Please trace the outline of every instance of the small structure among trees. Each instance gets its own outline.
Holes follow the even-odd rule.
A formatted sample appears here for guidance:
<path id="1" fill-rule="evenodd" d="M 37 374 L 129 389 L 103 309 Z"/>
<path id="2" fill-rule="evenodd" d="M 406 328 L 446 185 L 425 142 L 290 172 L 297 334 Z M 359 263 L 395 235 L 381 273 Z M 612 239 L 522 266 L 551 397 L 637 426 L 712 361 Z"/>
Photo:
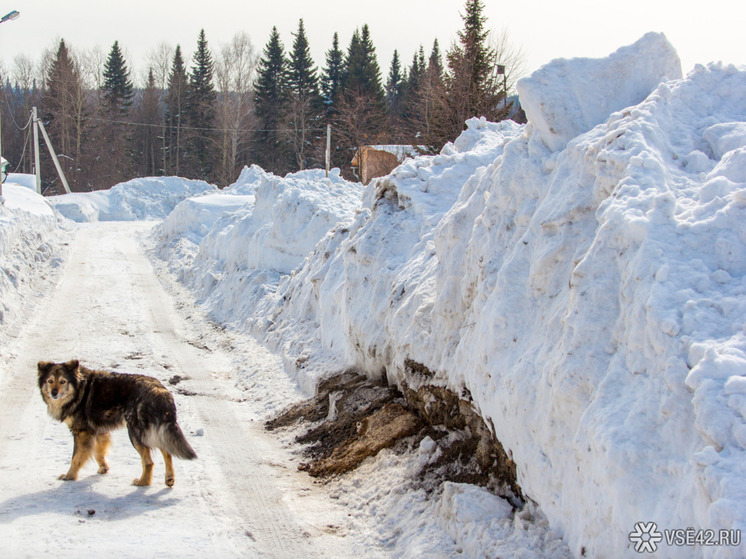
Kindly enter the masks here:
<path id="1" fill-rule="evenodd" d="M 356 152 L 351 162 L 352 173 L 365 185 L 369 184 L 372 179 L 387 175 L 406 159 L 416 156 L 423 147 L 418 148 L 410 145 L 371 145 L 359 148 Z"/>

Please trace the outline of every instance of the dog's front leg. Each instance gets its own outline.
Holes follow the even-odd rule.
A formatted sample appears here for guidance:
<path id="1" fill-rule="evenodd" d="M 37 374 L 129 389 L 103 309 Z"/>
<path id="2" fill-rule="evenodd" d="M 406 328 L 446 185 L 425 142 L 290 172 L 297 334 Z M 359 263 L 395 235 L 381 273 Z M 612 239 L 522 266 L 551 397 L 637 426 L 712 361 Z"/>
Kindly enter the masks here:
<path id="1" fill-rule="evenodd" d="M 79 470 L 88 460 L 91 456 L 95 437 L 91 434 L 84 431 L 73 432 L 74 442 L 74 446 L 72 459 L 68 472 L 59 476 L 59 479 L 67 481 L 70 480 L 77 480 Z"/>

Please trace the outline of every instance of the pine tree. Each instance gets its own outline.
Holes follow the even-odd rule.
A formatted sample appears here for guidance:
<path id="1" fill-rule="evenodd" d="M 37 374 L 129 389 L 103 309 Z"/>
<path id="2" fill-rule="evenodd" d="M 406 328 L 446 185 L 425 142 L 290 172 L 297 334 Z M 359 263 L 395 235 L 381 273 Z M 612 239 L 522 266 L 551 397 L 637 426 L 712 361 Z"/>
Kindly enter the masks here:
<path id="1" fill-rule="evenodd" d="M 361 32 L 355 31 L 352 37 L 346 60 L 346 67 L 344 83 L 345 90 L 364 95 L 373 101 L 383 104 L 384 98 L 380 68 L 377 61 L 368 25 L 364 24 Z"/>
<path id="2" fill-rule="evenodd" d="M 459 44 L 448 55 L 449 64 L 454 68 L 463 67 L 459 69 L 463 77 L 467 78 L 472 93 L 477 96 L 484 93 L 490 85 L 490 76 L 495 63 L 494 52 L 488 45 L 488 39 L 489 31 L 484 27 L 487 19 L 483 14 L 484 5 L 482 0 L 467 0 L 465 8 L 466 13 L 462 17 L 464 24 L 464 29 L 458 32 Z"/>
<path id="3" fill-rule="evenodd" d="M 414 144 L 421 142 L 423 87 L 425 80 L 426 71 L 424 57 L 424 50 L 421 45 L 419 49 L 413 56 L 412 61 L 407 73 L 406 85 L 403 89 L 401 117 L 408 141 Z"/>
<path id="4" fill-rule="evenodd" d="M 82 161 L 85 135 L 87 131 L 89 111 L 86 94 L 78 66 L 72 58 L 64 40 L 61 40 L 56 54 L 45 77 L 45 92 L 42 99 L 42 112 L 48 122 L 48 133 L 57 152 L 66 156 L 59 159 L 72 190 L 90 190 L 84 175 Z M 46 182 L 46 177 L 56 177 L 56 171 L 51 160 L 42 152 L 43 161 L 42 176 Z"/>
<path id="5" fill-rule="evenodd" d="M 134 107 L 136 121 L 145 125 L 137 128 L 135 132 L 134 143 L 136 147 L 136 166 L 137 176 L 154 176 L 162 174 L 161 165 L 159 134 L 158 126 L 161 124 L 162 118 L 160 104 L 160 94 L 156 84 L 152 66 L 148 74 L 148 79 L 140 100 Z"/>
<path id="6" fill-rule="evenodd" d="M 335 32 L 333 38 L 333 43 L 332 47 L 326 54 L 326 66 L 324 69 L 322 77 L 322 94 L 327 114 L 327 118 L 331 118 L 335 111 L 342 85 L 344 70 L 344 54 L 339 48 L 338 34 Z"/>
<path id="7" fill-rule="evenodd" d="M 401 71 L 401 65 L 399 59 L 398 51 L 394 50 L 389 73 L 386 85 L 386 99 L 388 103 L 390 112 L 392 107 L 400 100 L 400 98 L 403 82 L 403 77 Z"/>
<path id="8" fill-rule="evenodd" d="M 458 32 L 458 42 L 447 54 L 448 74 L 445 80 L 444 94 L 435 100 L 433 107 L 434 115 L 432 131 L 434 143 L 443 143 L 455 139 L 464 128 L 466 119 L 476 116 L 484 116 L 491 120 L 499 120 L 505 117 L 506 112 L 502 107 L 500 100 L 504 94 L 500 85 L 496 83 L 494 70 L 496 62 L 495 51 L 489 46 L 488 39 L 489 33 L 485 25 L 487 17 L 483 15 L 484 7 L 482 0 L 466 0 L 465 13 L 462 17 L 464 28 Z"/>
<path id="9" fill-rule="evenodd" d="M 217 97 L 213 83 L 214 67 L 212 56 L 208 48 L 204 30 L 200 30 L 197 49 L 193 58 L 193 65 L 189 77 L 189 86 L 187 90 L 185 113 L 189 128 L 186 145 L 186 158 L 188 170 L 192 178 L 211 179 L 216 155 L 215 126 L 215 107 Z"/>
<path id="10" fill-rule="evenodd" d="M 293 47 L 290 55 L 288 67 L 288 77 L 287 82 L 289 90 L 293 93 L 306 97 L 318 95 L 318 82 L 317 71 L 311 57 L 309 44 L 306 36 L 303 19 L 300 18 L 297 32 L 293 34 L 294 38 Z"/>
<path id="11" fill-rule="evenodd" d="M 258 130 L 254 134 L 254 153 L 258 164 L 266 170 L 279 174 L 285 174 L 290 168 L 290 157 L 280 132 L 283 116 L 286 112 L 288 104 L 287 61 L 277 28 L 273 27 L 269 40 L 263 51 L 263 56 L 259 62 L 255 87 L 255 109 Z"/>
<path id="12" fill-rule="evenodd" d="M 442 58 L 440 52 L 439 44 L 437 39 L 434 39 L 433 47 L 428 62 L 428 74 L 434 79 L 442 80 L 443 70 Z"/>
<path id="13" fill-rule="evenodd" d="M 319 147 L 319 130 L 322 110 L 322 101 L 319 93 L 317 72 L 310 54 L 310 50 L 303 23 L 301 18 L 297 33 L 293 34 L 295 38 L 288 65 L 288 78 L 287 83 L 289 99 L 286 124 L 288 129 L 287 135 L 295 160 L 296 168 L 301 170 L 316 162 L 313 157 L 318 158 L 318 154 L 314 152 L 314 147 Z"/>
<path id="14" fill-rule="evenodd" d="M 134 90 L 129 71 L 127 67 L 117 41 L 115 41 L 110 52 L 103 71 L 104 82 L 102 87 L 104 102 L 107 107 L 107 111 L 111 116 L 126 115 L 130 106 L 132 105 L 134 94 Z"/>
<path id="15" fill-rule="evenodd" d="M 183 152 L 184 135 L 183 131 L 186 124 L 184 120 L 184 112 L 186 104 L 188 89 L 188 80 L 180 47 L 178 44 L 175 51 L 171 70 L 168 79 L 168 86 L 165 103 L 166 107 L 166 134 L 167 168 L 164 173 L 179 175 L 181 171 Z"/>
<path id="16" fill-rule="evenodd" d="M 96 180 L 103 186 L 112 186 L 130 178 L 134 171 L 134 157 L 132 142 L 132 129 L 125 124 L 131 105 L 133 104 L 134 90 L 126 64 L 117 40 L 115 41 L 105 64 L 103 74 L 101 114 L 102 120 L 99 120 L 96 132 L 96 142 L 100 151 L 106 154 L 102 159 L 106 164 L 96 164 Z"/>
<path id="17" fill-rule="evenodd" d="M 391 128 L 397 138 L 400 136 L 401 120 L 403 110 L 403 106 L 402 102 L 406 83 L 402 74 L 402 70 L 399 58 L 398 51 L 394 50 L 385 90 Z"/>
<path id="18" fill-rule="evenodd" d="M 356 150 L 366 145 L 387 141 L 388 123 L 385 96 L 381 82 L 380 72 L 368 26 L 364 25 L 361 31 L 356 30 L 351 39 L 345 60 L 345 68 L 343 80 L 343 90 L 333 124 L 334 128 L 337 132 L 339 148 L 343 154 L 344 162 L 343 169 L 347 170 Z"/>

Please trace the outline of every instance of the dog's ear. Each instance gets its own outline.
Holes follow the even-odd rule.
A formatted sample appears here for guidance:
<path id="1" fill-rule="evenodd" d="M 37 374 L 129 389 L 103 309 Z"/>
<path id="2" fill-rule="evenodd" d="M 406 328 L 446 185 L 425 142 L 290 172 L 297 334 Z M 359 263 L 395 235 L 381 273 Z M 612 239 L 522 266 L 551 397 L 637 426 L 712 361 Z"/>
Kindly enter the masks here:
<path id="1" fill-rule="evenodd" d="M 68 371 L 73 372 L 77 372 L 77 371 L 79 367 L 79 361 L 77 360 L 72 360 L 65 363 L 65 367 Z"/>
<path id="2" fill-rule="evenodd" d="M 38 361 L 37 368 L 39 377 L 40 377 L 46 374 L 51 368 L 54 364 L 54 363 L 42 361 Z"/>

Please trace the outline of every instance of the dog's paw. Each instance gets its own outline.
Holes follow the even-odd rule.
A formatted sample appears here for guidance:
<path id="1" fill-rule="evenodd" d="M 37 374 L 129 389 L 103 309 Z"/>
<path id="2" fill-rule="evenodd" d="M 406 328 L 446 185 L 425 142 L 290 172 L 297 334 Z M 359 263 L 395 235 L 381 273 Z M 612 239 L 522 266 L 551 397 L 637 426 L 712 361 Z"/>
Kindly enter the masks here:
<path id="1" fill-rule="evenodd" d="M 141 478 L 137 478 L 133 480 L 132 485 L 140 487 L 148 486 L 152 485 L 150 481 L 139 479 Z"/>
<path id="2" fill-rule="evenodd" d="M 68 473 L 64 473 L 66 474 L 61 474 L 58 478 L 59 480 L 68 481 L 73 481 L 77 480 L 77 475 L 71 475 Z"/>
<path id="3" fill-rule="evenodd" d="M 98 468 L 98 474 L 104 474 L 108 473 L 109 469 L 108 465 L 103 465 Z"/>
<path id="4" fill-rule="evenodd" d="M 166 477 L 165 480 L 165 485 L 170 488 L 174 486 L 175 480 L 175 478 L 173 477 Z"/>

